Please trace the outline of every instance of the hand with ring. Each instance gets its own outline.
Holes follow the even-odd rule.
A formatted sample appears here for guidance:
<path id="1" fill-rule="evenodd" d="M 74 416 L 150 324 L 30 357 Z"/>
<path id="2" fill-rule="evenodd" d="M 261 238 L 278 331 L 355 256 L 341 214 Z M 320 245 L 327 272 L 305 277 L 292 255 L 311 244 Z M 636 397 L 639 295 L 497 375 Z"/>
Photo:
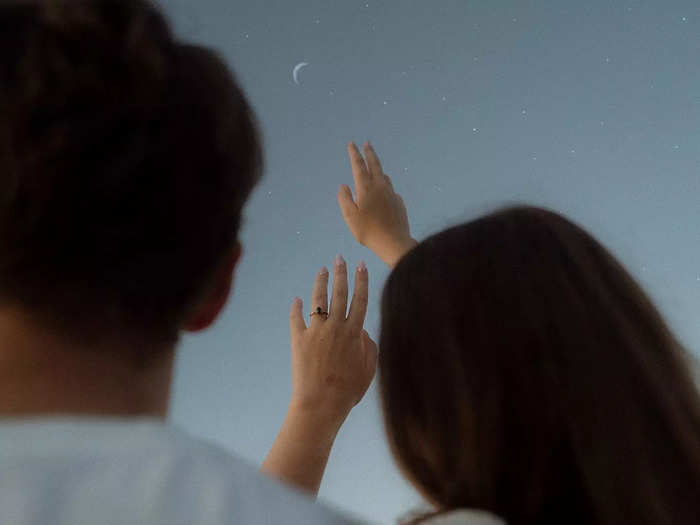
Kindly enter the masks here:
<path id="1" fill-rule="evenodd" d="M 356 271 L 353 297 L 347 317 L 348 288 L 346 262 L 339 256 L 334 267 L 332 301 L 328 309 L 328 286 L 329 274 L 325 267 L 317 274 L 312 296 L 309 326 L 305 324 L 301 301 L 296 297 L 290 312 L 292 379 L 292 395 L 288 412 L 279 434 L 261 467 L 262 472 L 316 495 L 336 434 L 352 409 L 364 396 L 375 374 L 377 363 L 377 346 L 363 328 L 368 302 L 368 273 L 363 263 Z M 357 241 L 377 254 L 382 261 L 393 268 L 405 253 L 418 244 L 410 235 L 405 207 L 400 196 L 394 192 L 389 176 L 384 174 L 377 155 L 369 143 L 365 144 L 366 163 L 354 143 L 348 143 L 348 149 L 355 185 L 356 201 L 348 185 L 340 185 L 338 201 L 345 222 Z"/>
<path id="2" fill-rule="evenodd" d="M 377 358 L 377 346 L 363 328 L 368 302 L 368 272 L 362 263 L 355 272 L 355 288 L 347 317 L 348 287 L 346 262 L 339 255 L 334 265 L 334 277 L 331 303 L 328 309 L 328 286 L 329 274 L 325 267 L 317 274 L 312 295 L 312 312 L 308 328 L 302 316 L 302 300 L 295 300 L 290 313 L 290 323 L 292 371 L 292 393 L 291 406 L 306 411 L 312 411 L 341 424 L 355 405 L 362 399 L 375 374 Z"/>

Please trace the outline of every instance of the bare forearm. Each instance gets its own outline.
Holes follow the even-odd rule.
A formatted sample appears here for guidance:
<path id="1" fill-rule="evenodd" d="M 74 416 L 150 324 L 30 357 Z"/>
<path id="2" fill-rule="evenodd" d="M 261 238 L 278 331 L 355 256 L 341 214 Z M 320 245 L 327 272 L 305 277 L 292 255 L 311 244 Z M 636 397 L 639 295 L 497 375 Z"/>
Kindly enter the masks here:
<path id="1" fill-rule="evenodd" d="M 312 415 L 290 408 L 279 434 L 261 467 L 260 472 L 306 491 L 315 497 L 317 495 L 334 440 L 342 422 L 326 421 Z"/>
<path id="2" fill-rule="evenodd" d="M 345 418 L 334 412 L 327 417 L 315 411 L 302 409 L 291 403 L 286 418 L 278 435 L 261 467 L 260 472 L 304 490 L 316 497 L 334 440 Z M 375 252 L 384 263 L 393 268 L 406 253 L 418 244 L 417 240 L 410 238 L 401 241 L 386 243 L 381 250 Z"/>

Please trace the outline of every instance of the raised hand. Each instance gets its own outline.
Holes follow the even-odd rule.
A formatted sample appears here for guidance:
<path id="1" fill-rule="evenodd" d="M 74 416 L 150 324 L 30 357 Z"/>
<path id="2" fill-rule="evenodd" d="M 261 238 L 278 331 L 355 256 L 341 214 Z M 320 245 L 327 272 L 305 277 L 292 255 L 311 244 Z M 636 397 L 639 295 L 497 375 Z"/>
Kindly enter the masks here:
<path id="1" fill-rule="evenodd" d="M 349 311 L 346 317 L 348 291 L 346 263 L 339 257 L 335 264 L 332 301 L 328 309 L 328 271 L 324 268 L 316 275 L 310 308 L 313 312 L 318 308 L 329 315 L 313 315 L 307 328 L 302 313 L 302 302 L 296 299 L 290 311 L 290 324 L 292 367 L 292 394 L 287 415 L 277 438 L 261 467 L 261 472 L 307 491 L 314 496 L 317 494 L 329 455 L 338 430 L 351 410 L 363 397 L 375 374 L 377 358 L 377 347 L 363 328 L 368 299 L 368 273 L 363 264 L 356 270 L 354 292 Z"/>
<path id="2" fill-rule="evenodd" d="M 352 192 L 347 185 L 341 185 L 338 194 L 338 201 L 343 218 L 354 237 L 359 243 L 373 251 L 380 259 L 391 267 L 411 248 L 418 243 L 410 236 L 410 229 L 406 209 L 401 196 L 394 191 L 390 177 L 384 173 L 379 158 L 369 142 L 365 143 L 364 150 L 367 159 L 366 163 L 355 144 L 350 141 L 348 148 L 357 200 L 353 200 Z"/>
<path id="3" fill-rule="evenodd" d="M 318 414 L 332 420 L 342 422 L 355 404 L 359 402 L 364 395 L 375 374 L 377 354 L 377 347 L 363 328 L 368 302 L 368 273 L 364 265 L 358 266 L 355 273 L 355 288 L 349 310 L 346 316 L 348 297 L 347 266 L 339 255 L 334 264 L 334 277 L 331 304 L 328 308 L 328 287 L 329 275 L 325 267 L 316 275 L 310 307 L 311 312 L 319 307 L 329 315 L 313 315 L 307 329 L 302 313 L 301 301 L 295 302 L 290 313 L 290 325 L 292 364 L 292 383 L 293 389 L 291 406 Z"/>

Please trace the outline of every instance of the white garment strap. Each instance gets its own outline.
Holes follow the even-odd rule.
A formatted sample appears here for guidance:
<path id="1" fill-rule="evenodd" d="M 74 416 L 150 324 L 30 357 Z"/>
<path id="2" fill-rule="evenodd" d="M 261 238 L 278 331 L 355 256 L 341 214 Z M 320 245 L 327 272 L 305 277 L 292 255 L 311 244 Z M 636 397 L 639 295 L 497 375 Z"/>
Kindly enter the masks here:
<path id="1" fill-rule="evenodd" d="M 487 512 L 478 510 L 458 509 L 434 517 L 424 522 L 425 524 L 436 525 L 506 525 L 506 522 Z"/>

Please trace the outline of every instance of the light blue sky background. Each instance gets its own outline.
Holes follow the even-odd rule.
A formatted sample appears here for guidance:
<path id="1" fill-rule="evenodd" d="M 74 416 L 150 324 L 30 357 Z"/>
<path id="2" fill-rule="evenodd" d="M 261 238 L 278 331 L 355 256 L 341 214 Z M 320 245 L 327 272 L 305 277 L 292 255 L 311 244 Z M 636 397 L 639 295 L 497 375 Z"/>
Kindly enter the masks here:
<path id="1" fill-rule="evenodd" d="M 177 360 L 170 420 L 260 465 L 280 428 L 291 392 L 288 317 L 293 295 L 302 297 L 307 317 L 314 274 L 341 252 L 352 268 L 364 258 L 370 274 L 370 299 L 366 327 L 375 341 L 378 337 L 378 299 L 389 270 L 367 250 L 354 242 L 337 207 L 336 193 L 341 182 L 353 186 L 345 143 L 371 140 L 407 206 L 413 236 L 418 239 L 513 200 L 553 207 L 580 223 L 607 245 L 645 286 L 682 340 L 696 353 L 700 347 L 700 174 L 700 4 L 696 1 L 386 1 L 380 2 L 168 0 L 162 3 L 180 36 L 217 48 L 233 67 L 262 122 L 267 163 L 266 176 L 248 204 L 242 238 L 244 253 L 236 274 L 234 294 L 217 326 L 202 335 L 185 338 Z M 385 443 L 375 384 L 350 415 L 333 449 L 318 499 L 377 523 L 388 523 L 421 500 L 397 472 Z M 300 86 L 292 82 L 292 67 L 303 60 L 311 64 L 300 71 Z M 429 323 L 433 312 L 416 321 Z"/>

